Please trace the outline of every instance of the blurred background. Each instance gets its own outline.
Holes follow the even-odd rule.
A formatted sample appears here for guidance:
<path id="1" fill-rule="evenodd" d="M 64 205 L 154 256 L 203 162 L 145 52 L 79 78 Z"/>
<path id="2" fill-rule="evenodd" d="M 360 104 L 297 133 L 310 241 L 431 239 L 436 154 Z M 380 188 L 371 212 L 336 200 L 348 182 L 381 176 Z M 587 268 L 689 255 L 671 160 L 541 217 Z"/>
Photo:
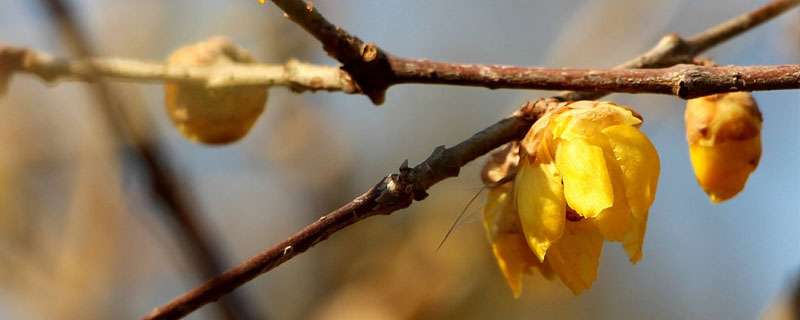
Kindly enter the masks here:
<path id="1" fill-rule="evenodd" d="M 459 177 L 433 186 L 430 198 L 398 213 L 364 220 L 238 290 L 256 316 L 272 319 L 549 318 L 570 319 L 751 319 L 777 313 L 800 274 L 800 127 L 800 95 L 797 90 L 755 93 L 764 115 L 762 161 L 741 195 L 721 205 L 712 205 L 694 180 L 683 135 L 683 101 L 672 97 L 649 95 L 613 95 L 605 98 L 635 107 L 645 117 L 644 129 L 659 150 L 663 169 L 657 200 L 652 208 L 643 261 L 631 266 L 619 244 L 606 244 L 595 287 L 576 298 L 560 282 L 548 282 L 537 275 L 527 278 L 522 298 L 514 300 L 494 262 L 480 222 L 481 200 L 469 207 L 468 215 L 439 251 L 435 249 L 455 217 L 482 185 L 478 175 L 483 159 L 466 166 Z M 0 309 L 2 319 L 78 319 L 137 318 L 202 281 L 158 205 L 148 197 L 140 168 L 113 147 L 108 128 L 82 83 L 64 82 L 52 86 L 26 75 L 17 75 L 0 103 Z M 392 87 L 383 106 L 375 108 L 364 96 L 326 93 L 296 95 L 283 88 L 271 89 L 266 112 L 246 139 L 226 147 L 209 147 L 188 142 L 172 127 L 163 109 L 161 85 L 116 82 L 114 87 L 129 107 L 156 120 L 150 129 L 180 177 L 178 186 L 209 230 L 228 267 L 262 250 L 355 197 L 408 159 L 413 164 L 425 159 L 436 145 L 452 145 L 513 112 L 522 102 L 549 94 L 544 92 L 414 85 Z M 765 3 L 751 0 L 707 0 L 433 1 L 315 0 L 314 5 L 333 22 L 397 55 L 459 62 L 607 68 L 649 49 L 666 32 L 689 35 Z M 162 60 L 175 48 L 217 35 L 228 36 L 262 62 L 281 63 L 292 57 L 316 63 L 335 64 L 312 38 L 285 18 L 275 5 L 258 6 L 257 1 L 145 0 L 140 1 L 72 0 L 71 4 L 100 55 Z M 742 65 L 800 63 L 800 11 L 796 10 L 708 52 L 717 63 Z M 0 0 L 0 42 L 65 56 L 69 53 L 44 12 L 32 1 Z M 217 319 L 220 313 L 208 305 L 188 318 Z"/>

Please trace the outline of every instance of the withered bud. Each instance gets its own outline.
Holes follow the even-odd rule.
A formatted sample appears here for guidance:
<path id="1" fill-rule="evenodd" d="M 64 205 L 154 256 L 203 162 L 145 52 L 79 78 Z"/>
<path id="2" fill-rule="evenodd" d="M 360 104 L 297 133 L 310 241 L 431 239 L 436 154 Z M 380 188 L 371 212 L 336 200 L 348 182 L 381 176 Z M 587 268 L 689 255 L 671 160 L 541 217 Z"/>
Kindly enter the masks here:
<path id="1" fill-rule="evenodd" d="M 492 153 L 483 168 L 481 173 L 481 177 L 485 185 L 492 187 L 509 181 L 515 175 L 520 157 L 520 151 L 518 141 L 509 143 L 501 149 Z"/>
<path id="2" fill-rule="evenodd" d="M 236 141 L 245 136 L 265 108 L 267 97 L 267 86 L 261 85 L 214 88 L 210 88 L 203 84 L 190 84 L 167 81 L 165 85 L 165 101 L 166 109 L 172 121 L 181 133 L 190 140 L 210 144 L 224 144 Z M 210 67 L 222 67 L 228 65 L 255 62 L 247 51 L 238 47 L 226 38 L 215 37 L 206 41 L 180 48 L 171 54 L 167 62 L 169 66 L 191 67 L 195 66 Z"/>

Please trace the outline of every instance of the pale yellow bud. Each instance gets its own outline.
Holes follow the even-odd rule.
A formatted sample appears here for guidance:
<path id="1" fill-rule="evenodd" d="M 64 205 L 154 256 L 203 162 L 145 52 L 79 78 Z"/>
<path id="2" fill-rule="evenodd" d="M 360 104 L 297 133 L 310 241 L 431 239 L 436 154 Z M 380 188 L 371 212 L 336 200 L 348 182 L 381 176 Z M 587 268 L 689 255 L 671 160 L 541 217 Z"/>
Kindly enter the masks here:
<path id="1" fill-rule="evenodd" d="M 219 88 L 210 88 L 203 84 L 191 84 L 172 82 L 165 82 L 165 101 L 166 109 L 172 121 L 181 133 L 190 140 L 210 144 L 222 144 L 234 142 L 245 136 L 264 109 L 267 98 L 267 86 L 243 86 Z M 254 62 L 247 52 L 237 47 L 227 39 L 218 37 L 181 48 L 172 53 L 168 59 L 168 65 L 188 67 L 196 66 L 217 67 L 239 63 L 250 63 Z"/>
<path id="2" fill-rule="evenodd" d="M 690 157 L 698 182 L 708 195 L 712 202 L 717 203 L 733 197 L 743 189 L 748 177 L 757 167 L 761 153 L 761 144 L 760 135 L 762 124 L 762 116 L 751 94 L 746 92 L 733 92 L 735 93 L 719 94 L 688 100 L 685 112 L 686 135 L 689 146 Z"/>

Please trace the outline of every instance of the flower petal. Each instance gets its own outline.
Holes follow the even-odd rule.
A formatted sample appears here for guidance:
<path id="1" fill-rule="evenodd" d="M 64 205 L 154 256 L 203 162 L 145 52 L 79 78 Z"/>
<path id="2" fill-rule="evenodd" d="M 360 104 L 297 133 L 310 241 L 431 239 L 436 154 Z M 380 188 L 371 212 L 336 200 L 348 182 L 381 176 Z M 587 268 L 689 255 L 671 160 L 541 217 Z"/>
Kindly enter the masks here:
<path id="1" fill-rule="evenodd" d="M 511 192 L 511 183 L 507 183 L 496 187 L 490 188 L 486 203 L 483 209 L 483 222 L 489 240 L 493 241 L 500 233 L 511 233 L 515 219 L 518 223 L 518 217 L 515 217 L 516 211 L 514 207 L 513 196 Z"/>
<path id="2" fill-rule="evenodd" d="M 756 169 L 761 153 L 761 145 L 760 136 L 742 141 L 728 141 L 711 147 L 698 145 L 690 145 L 690 158 L 698 181 L 713 202 L 718 203 L 733 197 L 743 189 L 750 174 Z"/>
<path id="3" fill-rule="evenodd" d="M 561 181 L 553 164 L 531 164 L 527 158 L 522 158 L 514 186 L 515 198 L 523 231 L 529 246 L 540 260 L 543 261 L 546 253 L 551 244 L 560 238 L 564 227 L 566 211 L 563 195 L 563 187 Z"/>
<path id="4" fill-rule="evenodd" d="M 645 135 L 636 128 L 624 125 L 619 125 L 606 128 L 602 131 L 607 137 L 617 163 L 620 167 L 625 188 L 625 194 L 629 205 L 635 217 L 640 217 L 645 215 L 655 198 L 660 169 L 660 162 L 656 149 Z"/>
<path id="5" fill-rule="evenodd" d="M 531 268 L 539 268 L 540 263 L 529 248 L 524 237 L 520 234 L 500 234 L 492 243 L 492 249 L 496 260 L 507 283 L 511 289 L 515 298 L 519 297 L 522 291 L 522 277 L 523 273 L 528 273 Z"/>
<path id="6" fill-rule="evenodd" d="M 605 127 L 616 125 L 621 125 L 638 126 L 642 121 L 634 115 L 632 111 L 624 107 L 608 102 L 586 101 L 578 101 L 566 105 L 572 109 L 562 113 L 555 118 L 552 131 L 555 137 L 561 138 L 566 140 L 579 139 L 590 139 L 598 134 Z"/>
<path id="7" fill-rule="evenodd" d="M 624 235 L 623 246 L 631 262 L 636 263 L 642 259 L 642 251 L 645 233 L 646 231 L 648 213 L 646 210 L 641 217 L 634 218 L 632 227 L 628 233 Z"/>
<path id="8" fill-rule="evenodd" d="M 633 221 L 633 217 L 626 196 L 626 186 L 624 183 L 623 175 L 617 161 L 613 158 L 613 154 L 609 149 L 604 153 L 612 184 L 614 195 L 614 202 L 613 206 L 602 211 L 598 216 L 593 219 L 604 238 L 613 241 L 622 241 L 626 233 L 630 231 Z M 605 145 L 609 145 L 606 141 Z"/>
<path id="9" fill-rule="evenodd" d="M 585 220 L 578 222 L 567 222 L 562 238 L 552 246 L 545 262 L 557 273 L 564 284 L 576 295 L 589 288 L 597 277 L 597 271 L 602 250 L 603 238 L 590 220 Z"/>
<path id="10" fill-rule="evenodd" d="M 519 297 L 522 291 L 522 274 L 529 273 L 533 269 L 537 269 L 546 277 L 551 275 L 552 271 L 541 263 L 528 246 L 521 227 L 519 217 L 514 206 L 511 190 L 511 183 L 507 183 L 500 186 L 490 189 L 486 204 L 483 211 L 485 229 L 491 245 L 495 259 L 507 283 L 511 289 L 515 298 Z"/>
<path id="11" fill-rule="evenodd" d="M 598 146 L 590 144 L 583 139 L 575 139 L 573 140 L 561 140 L 556 151 L 556 163 L 559 173 L 563 176 L 564 194 L 567 204 L 582 216 L 591 218 L 595 217 L 605 209 L 613 206 L 614 198 L 612 185 L 602 148 Z"/>
<path id="12" fill-rule="evenodd" d="M 660 161 L 656 149 L 645 135 L 635 128 L 628 126 L 621 125 L 609 127 L 603 130 L 613 151 L 616 162 L 620 167 L 625 190 L 625 194 L 633 219 L 631 227 L 622 240 L 625 249 L 631 262 L 637 263 L 642 258 L 642 249 L 646 228 L 649 209 L 655 199 L 660 169 Z"/>

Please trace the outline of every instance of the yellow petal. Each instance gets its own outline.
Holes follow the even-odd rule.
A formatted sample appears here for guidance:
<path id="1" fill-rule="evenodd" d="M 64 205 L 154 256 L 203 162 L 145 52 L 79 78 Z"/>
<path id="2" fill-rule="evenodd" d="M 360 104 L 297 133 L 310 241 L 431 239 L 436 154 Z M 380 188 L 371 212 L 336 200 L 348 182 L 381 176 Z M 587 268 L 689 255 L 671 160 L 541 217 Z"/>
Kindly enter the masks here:
<path id="1" fill-rule="evenodd" d="M 638 126 L 642 121 L 634 115 L 632 111 L 624 107 L 608 102 L 586 101 L 578 101 L 566 105 L 573 109 L 562 113 L 555 118 L 552 131 L 555 137 L 561 138 L 567 140 L 578 139 L 589 139 L 597 135 L 603 128 L 614 125 L 621 125 Z"/>
<path id="2" fill-rule="evenodd" d="M 563 178 L 564 196 L 568 205 L 582 216 L 591 218 L 595 217 L 605 209 L 613 206 L 614 198 L 612 185 L 602 148 L 588 143 L 583 139 L 575 139 L 573 140 L 561 140 L 556 151 L 556 165 Z"/>
<path id="3" fill-rule="evenodd" d="M 607 151 L 605 154 L 614 193 L 614 202 L 613 206 L 604 210 L 593 219 L 599 230 L 605 239 L 613 241 L 622 241 L 626 233 L 630 232 L 633 221 L 633 217 L 626 196 L 626 189 L 624 183 L 623 175 L 613 156 L 612 151 Z"/>
<path id="4" fill-rule="evenodd" d="M 619 174 L 624 186 L 624 195 L 631 214 L 631 219 L 627 228 L 621 239 L 613 239 L 622 241 L 630 260 L 635 263 L 641 259 L 644 236 L 646 229 L 648 211 L 655 198 L 660 168 L 660 163 L 656 149 L 645 135 L 636 128 L 629 126 L 620 125 L 608 127 L 602 131 L 607 138 L 614 157 L 613 161 L 619 168 Z"/>
<path id="5" fill-rule="evenodd" d="M 513 196 L 511 193 L 511 184 L 507 183 L 496 187 L 490 188 L 486 203 L 483 209 L 483 222 L 489 240 L 492 241 L 501 233 L 510 231 L 507 230 L 513 225 L 513 220 L 519 220 L 515 216 L 516 212 L 513 201 Z"/>
<path id="6" fill-rule="evenodd" d="M 606 128 L 602 131 L 608 139 L 615 160 L 621 171 L 621 176 L 625 191 L 625 196 L 634 216 L 638 218 L 646 214 L 655 198 L 660 169 L 660 161 L 656 149 L 645 135 L 636 128 L 624 125 L 619 125 Z"/>
<path id="7" fill-rule="evenodd" d="M 515 208 L 511 191 L 511 183 L 507 183 L 500 186 L 490 189 L 486 204 L 483 211 L 484 225 L 497 263 L 507 283 L 511 289 L 515 297 L 519 297 L 522 291 L 522 274 L 529 273 L 533 269 L 538 269 L 545 277 L 552 276 L 552 271 L 543 265 L 533 253 L 527 243 L 520 225 L 520 220 Z"/>
<path id="8" fill-rule="evenodd" d="M 756 169 L 761 153 L 761 147 L 760 136 L 742 141 L 730 141 L 711 146 L 690 145 L 690 158 L 698 181 L 710 198 L 712 202 L 717 203 L 728 199 L 736 195 L 743 189 L 750 174 Z"/>
<path id="9" fill-rule="evenodd" d="M 550 245 L 561 237 L 564 227 L 566 211 L 563 195 L 563 186 L 553 164 L 532 164 L 524 157 L 520 163 L 520 167 L 515 180 L 514 189 L 517 208 L 524 233 L 529 246 L 540 260 L 543 261 Z"/>
<path id="10" fill-rule="evenodd" d="M 647 224 L 648 213 L 646 210 L 641 217 L 634 217 L 632 227 L 629 232 L 625 234 L 623 241 L 623 246 L 631 262 L 636 263 L 642 259 L 642 251 L 643 245 Z"/>
<path id="11" fill-rule="evenodd" d="M 507 283 L 511 289 L 515 298 L 519 297 L 522 291 L 522 277 L 523 273 L 528 273 L 533 268 L 539 268 L 540 263 L 529 248 L 522 234 L 510 234 L 506 233 L 498 236 L 492 243 L 492 247 L 495 258 Z"/>
<path id="12" fill-rule="evenodd" d="M 547 257 L 546 262 L 560 278 L 565 285 L 576 295 L 591 287 L 597 276 L 597 270 L 602 249 L 603 239 L 590 220 L 583 220 L 579 222 L 567 222 L 562 238 L 551 247 Z"/>

